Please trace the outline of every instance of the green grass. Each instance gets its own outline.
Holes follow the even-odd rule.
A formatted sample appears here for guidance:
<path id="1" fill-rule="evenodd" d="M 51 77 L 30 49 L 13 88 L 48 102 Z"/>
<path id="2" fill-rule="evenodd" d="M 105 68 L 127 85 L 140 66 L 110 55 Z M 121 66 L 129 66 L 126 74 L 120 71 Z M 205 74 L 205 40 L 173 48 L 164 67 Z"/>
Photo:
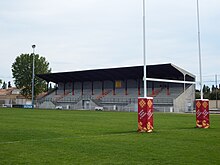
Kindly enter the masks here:
<path id="1" fill-rule="evenodd" d="M 199 129 L 195 128 L 195 114 L 154 113 L 154 133 L 137 133 L 137 113 L 115 112 L 79 111 L 66 111 L 19 109 L 0 109 L 0 164 L 6 165 L 9 164 L 94 164 L 136 164 L 158 165 L 173 164 L 178 165 L 185 164 L 189 165 L 202 164 L 220 164 L 220 115 L 210 115 L 211 124 L 211 128 L 207 129 Z"/>

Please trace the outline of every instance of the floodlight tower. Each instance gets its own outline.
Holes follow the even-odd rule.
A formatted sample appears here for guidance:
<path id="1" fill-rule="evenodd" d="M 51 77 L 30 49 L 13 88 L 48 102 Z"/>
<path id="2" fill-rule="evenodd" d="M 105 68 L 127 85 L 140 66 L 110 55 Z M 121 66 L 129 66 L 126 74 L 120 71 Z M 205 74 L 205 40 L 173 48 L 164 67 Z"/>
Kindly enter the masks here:
<path id="1" fill-rule="evenodd" d="M 35 70 L 35 54 L 34 50 L 36 46 L 37 45 L 32 45 L 33 53 L 32 52 L 33 57 L 33 61 L 32 74 L 32 109 L 34 109 L 34 82 L 35 72 L 34 74 Z"/>

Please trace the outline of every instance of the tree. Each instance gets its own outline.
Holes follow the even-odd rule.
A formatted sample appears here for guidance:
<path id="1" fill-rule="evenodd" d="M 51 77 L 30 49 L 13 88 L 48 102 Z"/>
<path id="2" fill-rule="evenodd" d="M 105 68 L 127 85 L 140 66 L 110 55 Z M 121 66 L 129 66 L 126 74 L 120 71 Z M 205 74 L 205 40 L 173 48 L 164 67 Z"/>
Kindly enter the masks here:
<path id="1" fill-rule="evenodd" d="M 210 89 L 209 86 L 203 85 L 203 93 L 210 93 Z"/>
<path id="2" fill-rule="evenodd" d="M 2 89 L 6 89 L 7 87 L 6 83 L 5 82 L 4 80 L 2 87 Z"/>
<path id="3" fill-rule="evenodd" d="M 13 87 L 11 86 L 11 82 L 9 80 L 8 84 L 8 88 L 9 88 Z"/>
<path id="4" fill-rule="evenodd" d="M 35 59 L 35 70 L 34 68 L 35 75 L 38 74 L 50 73 L 51 71 L 51 69 L 49 69 L 49 62 L 47 62 L 45 57 L 41 57 L 37 54 L 22 54 L 16 58 L 14 63 L 12 65 L 12 73 L 13 77 L 15 80 L 15 86 L 20 89 L 21 89 L 21 94 L 27 98 L 31 98 L 32 94 L 32 83 L 33 65 L 33 56 Z M 45 81 L 35 76 L 34 81 L 34 97 L 39 94 L 45 91 L 47 86 Z"/>
<path id="5" fill-rule="evenodd" d="M 201 97 L 200 90 L 196 90 L 195 93 L 195 99 L 200 99 Z"/>
<path id="6" fill-rule="evenodd" d="M 0 79 L 0 86 L 2 83 L 2 79 Z"/>
<path id="7" fill-rule="evenodd" d="M 217 85 L 216 88 L 213 84 L 212 86 L 212 90 L 210 90 L 210 87 L 205 85 L 203 87 L 203 97 L 206 99 L 213 100 L 217 100 L 215 99 L 219 100 L 220 98 L 220 87 L 219 89 Z M 195 97 L 196 99 L 200 99 L 200 90 L 196 90 L 195 93 Z"/>

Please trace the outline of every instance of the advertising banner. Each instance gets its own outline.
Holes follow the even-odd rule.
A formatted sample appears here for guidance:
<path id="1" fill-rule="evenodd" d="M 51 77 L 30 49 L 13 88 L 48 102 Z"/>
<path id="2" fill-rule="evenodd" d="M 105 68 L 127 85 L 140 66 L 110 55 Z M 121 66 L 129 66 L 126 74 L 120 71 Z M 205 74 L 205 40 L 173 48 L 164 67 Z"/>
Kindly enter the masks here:
<path id="1" fill-rule="evenodd" d="M 209 128 L 210 126 L 209 111 L 209 100 L 207 99 L 197 99 L 196 102 L 196 127 L 199 128 Z"/>
<path id="2" fill-rule="evenodd" d="M 138 99 L 138 132 L 148 132 L 148 133 L 153 131 L 153 97 L 147 97 L 145 98 L 141 97 L 139 98 Z"/>

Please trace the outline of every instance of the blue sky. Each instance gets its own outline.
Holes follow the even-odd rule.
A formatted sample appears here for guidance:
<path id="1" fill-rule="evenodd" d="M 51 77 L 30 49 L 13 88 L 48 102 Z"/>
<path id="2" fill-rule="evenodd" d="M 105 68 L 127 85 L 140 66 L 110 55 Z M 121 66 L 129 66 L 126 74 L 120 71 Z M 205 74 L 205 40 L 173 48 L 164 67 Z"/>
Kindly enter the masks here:
<path id="1" fill-rule="evenodd" d="M 11 71 L 11 67 L 17 56 L 23 53 L 32 53 L 32 44 L 36 44 L 35 52 L 46 58 L 50 64 L 53 72 L 59 72 L 103 68 L 127 66 L 139 65 L 143 64 L 142 27 L 142 0 L 70 0 L 40 0 L 36 1 L 24 0 L 8 0 L 6 1 L 0 1 L 0 51 L 1 55 L 0 78 L 4 81 L 13 81 Z M 146 38 L 147 42 L 146 47 L 147 64 L 172 63 L 192 73 L 198 77 L 199 71 L 197 36 L 197 27 L 196 0 L 185 0 L 181 1 L 169 0 L 146 0 Z M 214 83 L 216 73 L 220 82 L 220 47 L 220 9 L 220 0 L 199 0 L 201 33 L 202 69 L 204 83 Z"/>

